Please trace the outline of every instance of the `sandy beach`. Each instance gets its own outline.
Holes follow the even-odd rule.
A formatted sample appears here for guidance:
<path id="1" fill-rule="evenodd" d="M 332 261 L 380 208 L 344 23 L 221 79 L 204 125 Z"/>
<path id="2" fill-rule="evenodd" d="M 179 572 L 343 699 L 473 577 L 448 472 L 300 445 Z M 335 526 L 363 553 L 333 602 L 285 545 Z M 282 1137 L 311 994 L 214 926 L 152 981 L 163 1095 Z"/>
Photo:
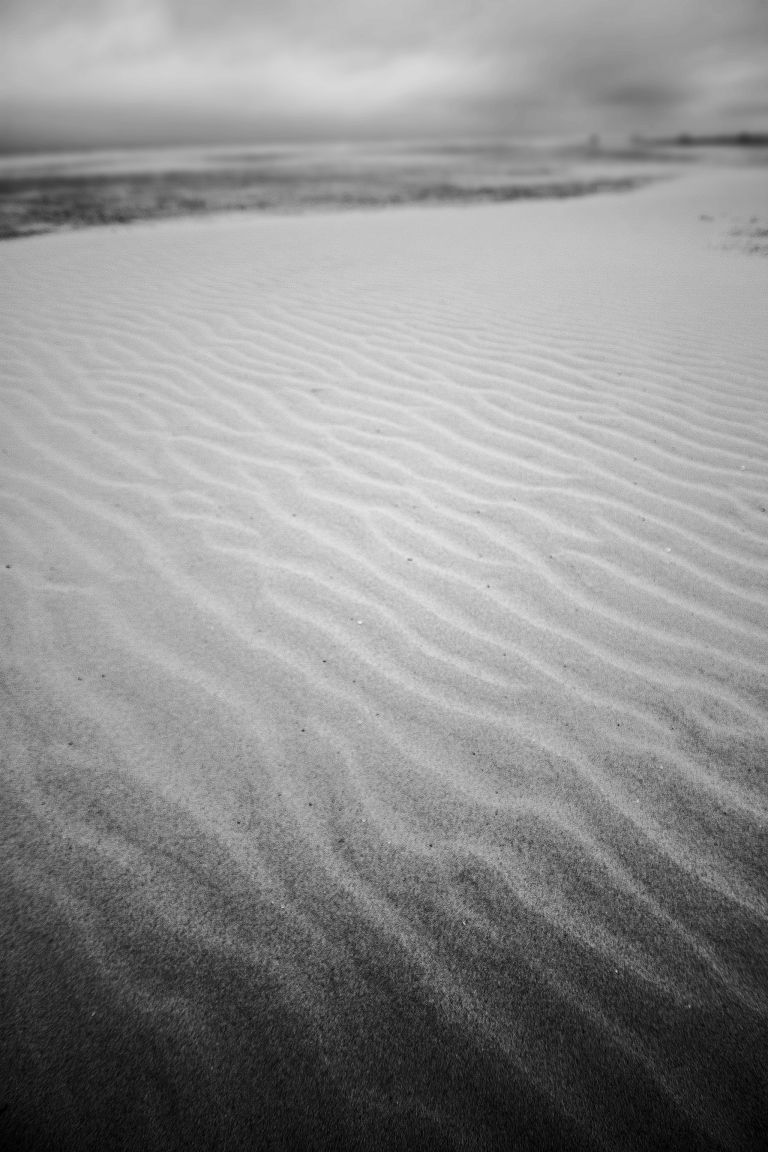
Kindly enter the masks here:
<path id="1" fill-rule="evenodd" d="M 0 247 L 0 933 L 0 1131 L 15 1149 L 759 1149 L 768 1121 L 768 169 L 719 165 L 618 195 L 509 204 L 163 222 L 11 240 Z"/>

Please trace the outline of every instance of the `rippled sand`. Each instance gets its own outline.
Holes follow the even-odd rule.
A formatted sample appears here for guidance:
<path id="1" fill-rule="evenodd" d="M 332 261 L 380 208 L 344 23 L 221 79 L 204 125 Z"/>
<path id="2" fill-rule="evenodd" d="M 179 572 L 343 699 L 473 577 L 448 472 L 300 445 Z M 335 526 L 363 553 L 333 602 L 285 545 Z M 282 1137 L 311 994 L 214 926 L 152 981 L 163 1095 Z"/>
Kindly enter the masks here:
<path id="1" fill-rule="evenodd" d="M 19 1148 L 758 1148 L 766 1131 L 768 1003 L 768 394 L 768 262 L 743 239 L 765 213 L 767 173 L 723 170 L 666 182 L 619 198 L 144 226 L 17 241 L 0 249 L 0 587 L 3 738 L 0 813 L 0 1126 Z"/>

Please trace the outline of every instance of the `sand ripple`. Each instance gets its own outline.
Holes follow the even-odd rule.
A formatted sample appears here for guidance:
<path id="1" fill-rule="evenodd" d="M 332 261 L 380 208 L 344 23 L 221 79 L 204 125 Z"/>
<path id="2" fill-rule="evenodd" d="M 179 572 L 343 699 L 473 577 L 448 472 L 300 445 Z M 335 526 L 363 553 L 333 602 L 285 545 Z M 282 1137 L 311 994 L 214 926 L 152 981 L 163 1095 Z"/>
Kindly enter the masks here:
<path id="1" fill-rule="evenodd" d="M 142 228 L 18 242 L 3 249 L 1 440 L 2 716 L 3 1096 L 5 1129 L 33 1147 L 251 1147 L 736 1148 L 759 1147 L 766 1120 L 768 731 L 768 449 L 765 263 L 710 245 L 696 206 L 763 194 L 763 175 L 720 173 L 605 201 Z"/>

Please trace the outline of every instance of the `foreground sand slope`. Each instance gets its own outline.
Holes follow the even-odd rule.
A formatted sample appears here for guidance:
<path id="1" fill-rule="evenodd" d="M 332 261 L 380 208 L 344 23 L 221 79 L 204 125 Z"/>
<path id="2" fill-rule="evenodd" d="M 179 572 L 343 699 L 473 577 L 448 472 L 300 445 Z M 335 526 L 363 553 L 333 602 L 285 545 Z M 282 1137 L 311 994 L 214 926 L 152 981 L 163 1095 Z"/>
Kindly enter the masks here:
<path id="1" fill-rule="evenodd" d="M 700 173 L 625 196 L 522 205 L 142 226 L 13 242 L 0 249 L 2 701 L 0 1122 L 19 1144 L 41 1147 L 424 1147 L 758 1147 L 765 1122 L 768 922 L 765 839 L 768 822 L 768 262 L 729 235 L 767 203 L 765 172 Z"/>

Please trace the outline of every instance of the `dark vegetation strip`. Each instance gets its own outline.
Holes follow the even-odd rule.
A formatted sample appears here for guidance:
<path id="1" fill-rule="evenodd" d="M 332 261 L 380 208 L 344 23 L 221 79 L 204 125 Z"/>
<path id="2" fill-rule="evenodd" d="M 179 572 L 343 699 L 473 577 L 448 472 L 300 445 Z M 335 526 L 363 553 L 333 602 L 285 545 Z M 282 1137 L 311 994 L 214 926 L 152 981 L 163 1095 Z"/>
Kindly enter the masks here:
<path id="1" fill-rule="evenodd" d="M 283 173 L 209 173 L 171 172 L 158 175 L 53 175 L 0 177 L 0 240 L 68 229 L 233 211 L 299 212 L 314 209 L 362 208 L 412 204 L 503 202 L 523 199 L 560 198 L 629 190 L 648 182 L 648 177 L 631 176 L 585 180 L 565 179 L 534 182 L 457 183 L 450 180 L 425 183 L 403 176 L 397 181 L 345 174 L 294 175 Z"/>

